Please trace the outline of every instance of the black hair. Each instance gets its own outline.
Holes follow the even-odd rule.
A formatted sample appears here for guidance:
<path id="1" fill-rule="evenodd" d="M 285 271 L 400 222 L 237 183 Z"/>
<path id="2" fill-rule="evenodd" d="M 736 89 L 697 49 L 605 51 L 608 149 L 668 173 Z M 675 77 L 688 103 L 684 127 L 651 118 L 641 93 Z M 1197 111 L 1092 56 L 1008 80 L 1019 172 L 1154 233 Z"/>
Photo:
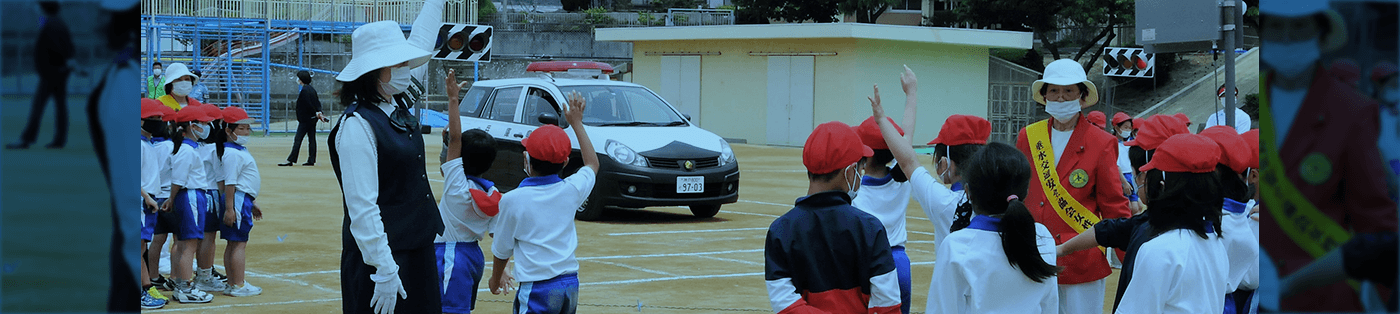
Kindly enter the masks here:
<path id="1" fill-rule="evenodd" d="M 168 124 L 159 118 L 150 118 L 146 119 L 143 119 L 142 129 L 151 134 L 151 138 L 164 138 L 169 136 L 168 128 Z"/>
<path id="2" fill-rule="evenodd" d="M 189 127 L 189 122 L 177 122 L 172 125 L 172 133 L 171 140 L 173 143 L 173 149 L 171 155 L 177 154 L 183 142 L 184 138 L 184 133 Z"/>
<path id="3" fill-rule="evenodd" d="M 1029 162 L 1021 152 L 1012 146 L 1001 143 L 990 143 L 973 155 L 971 163 L 961 167 L 964 180 L 967 184 L 968 197 L 977 213 L 985 215 L 1002 215 L 998 229 L 1002 245 L 1009 262 L 1030 279 L 1040 283 L 1056 274 L 1063 268 L 1048 264 L 1041 256 L 1037 245 L 1035 220 L 1022 200 L 1026 197 L 1032 173 Z M 1016 199 L 1009 199 L 1013 194 Z"/>
<path id="4" fill-rule="evenodd" d="M 488 171 L 496 158 L 497 152 L 495 145 L 495 138 L 485 131 L 480 129 L 472 129 L 462 133 L 461 138 L 460 155 L 462 159 L 463 168 L 466 175 L 478 177 Z"/>
<path id="5" fill-rule="evenodd" d="M 311 75 L 309 71 L 304 70 L 300 70 L 296 74 L 300 82 L 304 84 L 310 84 L 311 82 Z"/>
<path id="6" fill-rule="evenodd" d="M 210 128 L 208 137 L 201 142 L 208 144 L 215 145 L 216 156 L 221 159 L 223 155 L 225 146 L 221 144 L 227 141 L 227 134 L 224 132 L 215 132 L 215 130 L 221 130 L 225 128 L 225 123 L 221 120 L 215 120 L 210 123 L 211 128 Z"/>
<path id="7" fill-rule="evenodd" d="M 874 154 L 868 161 L 873 163 L 873 164 L 882 166 L 887 165 L 895 159 L 892 153 L 889 149 L 874 149 Z M 897 164 L 893 167 L 886 167 L 886 169 L 890 174 L 894 181 L 903 183 L 909 180 L 904 173 L 901 166 Z"/>
<path id="8" fill-rule="evenodd" d="M 1081 82 L 1076 84 L 1076 85 L 1081 93 L 1080 99 L 1083 99 L 1087 97 L 1089 93 L 1089 90 L 1087 84 Z M 1039 94 L 1043 97 L 1047 92 L 1050 84 L 1046 84 L 1042 84 L 1041 89 L 1040 87 Z"/>
<path id="9" fill-rule="evenodd" d="M 1221 191 L 1224 198 L 1230 199 L 1242 203 L 1249 201 L 1250 196 L 1248 183 L 1237 173 L 1227 166 L 1219 163 L 1216 168 L 1216 172 L 1220 179 L 1221 187 Z"/>
<path id="10" fill-rule="evenodd" d="M 541 176 L 556 175 L 560 174 L 565 165 L 564 163 L 554 163 L 537 159 L 533 157 L 529 157 L 529 163 L 534 176 Z"/>
<path id="11" fill-rule="evenodd" d="M 141 20 L 140 15 L 140 6 L 136 5 L 126 10 L 113 12 L 105 31 L 107 46 L 114 50 L 119 50 L 131 44 L 140 37 L 139 33 Z"/>
<path id="12" fill-rule="evenodd" d="M 1220 176 L 1213 172 L 1203 173 L 1171 172 L 1163 179 L 1164 171 L 1153 169 L 1146 173 L 1146 188 L 1148 192 L 1148 205 L 1152 207 L 1148 219 L 1153 235 L 1176 229 L 1190 229 L 1203 239 L 1209 239 L 1206 228 L 1206 223 L 1211 223 L 1217 235 L 1222 234 L 1220 212 L 1223 205 Z"/>
<path id="13" fill-rule="evenodd" d="M 38 4 L 44 13 L 51 16 L 59 14 L 60 7 L 59 3 L 55 1 L 42 1 L 38 3 Z"/>
<path id="14" fill-rule="evenodd" d="M 1143 166 L 1146 165 L 1151 155 L 1151 151 L 1145 150 L 1139 146 L 1129 146 L 1128 152 L 1129 154 L 1129 160 L 1134 173 Z"/>
<path id="15" fill-rule="evenodd" d="M 162 66 L 163 69 L 163 64 L 161 62 L 155 61 L 157 62 L 153 62 L 152 66 Z"/>
<path id="16" fill-rule="evenodd" d="M 339 94 L 342 106 L 348 106 L 354 103 L 366 104 L 366 105 L 390 101 L 382 96 L 379 90 L 379 78 L 381 69 L 376 69 L 368 71 L 352 81 L 343 83 Z"/>
<path id="17" fill-rule="evenodd" d="M 984 145 L 978 144 L 949 145 L 939 144 L 935 144 L 934 149 L 933 160 L 935 164 L 943 157 L 947 156 L 954 165 L 962 165 L 969 160 L 969 158 L 983 148 Z M 961 173 L 960 170 L 954 173 Z"/>
<path id="18" fill-rule="evenodd" d="M 808 170 L 807 174 L 810 181 L 823 182 L 828 182 L 833 180 L 849 166 L 828 173 L 820 174 L 809 172 Z M 865 166 L 865 162 L 869 162 L 869 158 L 863 157 L 857 161 L 856 166 L 858 168 Z"/>

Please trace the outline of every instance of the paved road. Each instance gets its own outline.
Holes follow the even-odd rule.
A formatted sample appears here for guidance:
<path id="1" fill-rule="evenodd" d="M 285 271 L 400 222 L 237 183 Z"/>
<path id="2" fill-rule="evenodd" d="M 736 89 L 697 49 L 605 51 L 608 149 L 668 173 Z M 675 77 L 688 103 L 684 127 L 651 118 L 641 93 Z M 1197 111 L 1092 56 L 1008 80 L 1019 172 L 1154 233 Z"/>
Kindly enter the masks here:
<path id="1" fill-rule="evenodd" d="M 1167 114 L 1186 113 L 1191 120 L 1197 122 L 1203 121 L 1213 113 L 1220 110 L 1217 101 L 1216 93 L 1218 86 L 1217 79 L 1223 81 L 1225 77 L 1224 67 L 1220 66 L 1214 74 L 1219 78 L 1212 78 L 1210 74 L 1193 79 L 1197 82 L 1185 88 L 1173 97 L 1157 104 L 1140 114 L 1139 117 L 1145 117 L 1155 114 Z M 1258 48 L 1247 53 L 1240 55 L 1236 62 L 1236 85 L 1240 92 L 1239 101 L 1243 102 L 1246 95 L 1259 92 L 1259 69 Z"/>

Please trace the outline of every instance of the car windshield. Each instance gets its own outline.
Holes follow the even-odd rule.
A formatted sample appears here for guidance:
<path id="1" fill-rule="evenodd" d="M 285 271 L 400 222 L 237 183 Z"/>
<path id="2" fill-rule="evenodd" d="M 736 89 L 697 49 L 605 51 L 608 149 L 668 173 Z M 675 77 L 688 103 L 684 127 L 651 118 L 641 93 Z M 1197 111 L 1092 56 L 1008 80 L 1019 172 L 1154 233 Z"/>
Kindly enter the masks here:
<path id="1" fill-rule="evenodd" d="M 586 108 L 583 114 L 583 124 L 591 126 L 680 126 L 687 125 L 684 119 L 680 116 L 668 105 L 652 92 L 642 87 L 624 86 L 571 86 L 559 88 L 565 96 L 577 90 L 583 96 L 586 102 Z"/>

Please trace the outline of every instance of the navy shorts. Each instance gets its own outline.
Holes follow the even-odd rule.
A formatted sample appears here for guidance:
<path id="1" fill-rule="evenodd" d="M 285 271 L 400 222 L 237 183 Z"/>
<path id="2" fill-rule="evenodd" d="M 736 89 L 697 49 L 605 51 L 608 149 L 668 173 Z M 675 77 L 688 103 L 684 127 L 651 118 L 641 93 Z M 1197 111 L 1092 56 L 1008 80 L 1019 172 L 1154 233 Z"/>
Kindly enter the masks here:
<path id="1" fill-rule="evenodd" d="M 208 233 L 213 233 L 221 230 L 220 226 L 223 224 L 223 217 L 227 206 L 225 200 L 224 195 L 221 191 L 209 190 L 205 190 L 208 195 L 211 204 L 208 212 L 205 216 L 204 228 L 203 232 Z"/>
<path id="2" fill-rule="evenodd" d="M 178 240 L 194 240 L 203 239 L 205 226 L 204 225 L 211 202 L 208 197 L 209 195 L 206 190 L 186 189 L 174 196 L 175 200 L 172 212 L 176 220 L 176 228 L 173 232 Z"/>
<path id="3" fill-rule="evenodd" d="M 474 308 L 476 293 L 483 275 L 484 265 L 484 256 L 478 242 L 458 242 L 434 243 L 437 261 L 443 313 L 470 313 Z"/>
<path id="4" fill-rule="evenodd" d="M 153 230 L 153 235 L 163 235 L 176 232 L 177 228 L 177 219 L 173 210 L 169 212 L 156 211 L 156 221 Z M 162 207 L 168 198 L 155 198 L 156 202 Z"/>
<path id="5" fill-rule="evenodd" d="M 576 273 L 569 273 L 546 280 L 533 282 L 521 282 L 514 304 L 514 314 L 575 314 L 577 309 L 579 284 Z"/>
<path id="6" fill-rule="evenodd" d="M 252 210 L 254 203 L 254 198 L 240 191 L 235 191 L 234 200 L 235 204 L 235 226 L 226 225 L 221 219 L 217 224 L 222 239 L 235 242 L 248 242 L 249 233 L 253 225 Z"/>

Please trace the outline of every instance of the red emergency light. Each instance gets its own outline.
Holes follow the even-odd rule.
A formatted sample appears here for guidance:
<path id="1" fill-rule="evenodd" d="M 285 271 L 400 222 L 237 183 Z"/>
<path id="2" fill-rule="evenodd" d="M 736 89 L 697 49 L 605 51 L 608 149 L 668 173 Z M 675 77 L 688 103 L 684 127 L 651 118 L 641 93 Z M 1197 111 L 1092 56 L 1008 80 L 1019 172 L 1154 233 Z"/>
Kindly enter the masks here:
<path id="1" fill-rule="evenodd" d="M 547 61 L 545 62 L 533 62 L 528 65 L 526 71 L 529 72 L 567 72 L 574 69 L 589 70 L 598 70 L 605 74 L 610 74 L 614 72 L 613 67 L 607 63 L 583 61 Z"/>

